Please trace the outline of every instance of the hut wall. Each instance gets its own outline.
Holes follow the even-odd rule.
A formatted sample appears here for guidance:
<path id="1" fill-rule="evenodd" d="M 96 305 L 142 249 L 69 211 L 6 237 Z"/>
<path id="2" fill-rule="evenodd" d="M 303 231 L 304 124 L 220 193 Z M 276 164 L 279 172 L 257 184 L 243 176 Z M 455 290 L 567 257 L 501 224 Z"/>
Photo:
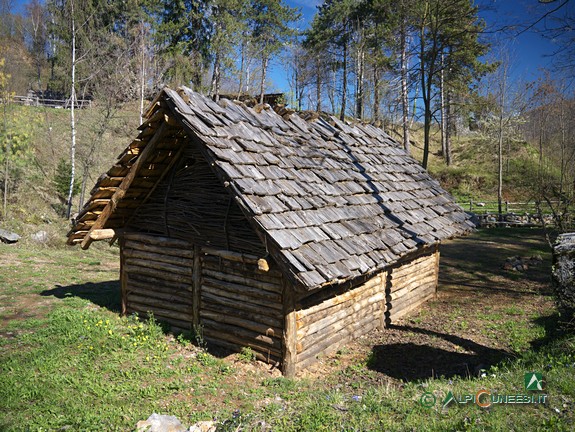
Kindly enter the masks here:
<path id="1" fill-rule="evenodd" d="M 137 233 L 126 233 L 121 240 L 121 268 L 122 308 L 124 313 L 137 313 L 141 316 L 146 316 L 149 312 L 153 313 L 154 317 L 171 325 L 176 329 L 183 330 L 190 330 L 193 322 L 193 277 L 194 249 L 190 243 L 180 240 Z"/>
<path id="2" fill-rule="evenodd" d="M 357 287 L 340 294 L 336 295 L 310 307 L 296 309 L 296 350 L 297 354 L 296 363 L 296 369 L 301 370 L 315 362 L 318 355 L 326 355 L 332 352 L 342 345 L 383 325 L 386 302 L 385 292 L 387 281 L 387 272 L 382 272 Z"/>
<path id="3" fill-rule="evenodd" d="M 393 324 L 398 319 L 418 307 L 424 302 L 435 295 L 437 287 L 439 263 L 439 251 L 438 247 L 423 249 L 418 255 L 413 256 L 407 261 L 389 270 L 388 283 L 386 322 L 388 324 Z"/>
<path id="4" fill-rule="evenodd" d="M 125 233 L 121 240 L 121 276 L 123 313 L 136 313 L 145 317 L 150 311 L 158 320 L 168 323 L 176 330 L 192 330 L 196 326 L 207 342 L 238 352 L 244 347 L 250 347 L 259 359 L 274 364 L 282 362 L 282 343 L 284 323 L 282 296 L 283 281 L 281 273 L 272 262 L 268 271 L 259 270 L 257 257 L 230 251 L 199 247 L 182 240 L 147 234 L 133 232 Z"/>
<path id="5" fill-rule="evenodd" d="M 208 250 L 203 249 L 201 259 L 200 325 L 205 339 L 209 342 L 237 352 L 244 347 L 250 347 L 258 358 L 269 363 L 282 363 L 282 342 L 284 323 L 282 301 L 282 275 L 272 262 L 268 271 L 259 271 L 256 257 L 247 258 L 243 255 L 230 253 L 226 251 Z"/>

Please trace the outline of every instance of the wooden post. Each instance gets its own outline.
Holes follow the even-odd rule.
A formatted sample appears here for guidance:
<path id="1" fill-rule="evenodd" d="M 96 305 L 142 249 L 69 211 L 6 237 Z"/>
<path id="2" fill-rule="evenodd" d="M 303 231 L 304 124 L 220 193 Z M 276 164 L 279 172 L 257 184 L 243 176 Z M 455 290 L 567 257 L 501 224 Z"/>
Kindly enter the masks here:
<path id="1" fill-rule="evenodd" d="M 121 295 L 121 314 L 126 316 L 127 310 L 127 286 L 128 282 L 127 279 L 128 275 L 126 270 L 125 257 L 125 239 L 122 235 L 119 240 L 120 250 L 120 273 Z"/>
<path id="2" fill-rule="evenodd" d="M 201 251 L 199 245 L 194 245 L 193 254 L 193 261 L 192 284 L 192 330 L 196 332 L 199 327 L 200 322 L 199 317 L 200 313 L 201 287 Z"/>
<path id="3" fill-rule="evenodd" d="M 435 295 L 437 294 L 438 282 L 439 278 L 440 260 L 440 253 L 439 246 L 441 245 L 437 244 L 435 248 L 435 259 L 436 257 L 435 266 Z"/>
<path id="4" fill-rule="evenodd" d="M 283 294 L 282 298 L 283 302 L 283 307 L 284 321 L 282 355 L 283 353 L 282 371 L 283 375 L 288 378 L 292 378 L 295 377 L 297 368 L 297 333 L 295 299 L 293 287 L 291 287 L 288 281 L 283 280 Z"/>

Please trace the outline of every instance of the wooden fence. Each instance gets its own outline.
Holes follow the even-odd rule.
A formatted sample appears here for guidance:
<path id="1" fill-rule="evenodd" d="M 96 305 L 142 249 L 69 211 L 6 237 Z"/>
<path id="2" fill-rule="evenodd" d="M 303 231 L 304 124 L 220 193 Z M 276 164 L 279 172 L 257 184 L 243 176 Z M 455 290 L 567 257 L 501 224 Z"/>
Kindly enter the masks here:
<path id="1" fill-rule="evenodd" d="M 70 99 L 48 99 L 36 97 L 22 96 L 14 96 L 13 99 L 14 103 L 27 106 L 34 106 L 54 108 L 64 109 L 68 109 L 71 107 L 71 103 Z M 75 101 L 74 107 L 80 109 L 91 108 L 92 102 L 91 100 L 83 99 L 79 99 Z"/>
<path id="2" fill-rule="evenodd" d="M 558 209 L 561 203 L 556 201 L 551 203 L 543 202 L 539 204 L 533 201 L 523 202 L 512 202 L 508 201 L 502 202 L 501 214 L 499 214 L 499 206 L 497 201 L 464 200 L 458 200 L 458 204 L 468 212 L 473 214 L 476 223 L 479 227 L 498 226 L 542 226 L 542 218 L 546 225 L 555 225 L 555 221 L 552 207 Z M 569 225 L 571 222 L 570 218 L 565 222 Z M 570 212 L 571 216 L 574 213 Z"/>

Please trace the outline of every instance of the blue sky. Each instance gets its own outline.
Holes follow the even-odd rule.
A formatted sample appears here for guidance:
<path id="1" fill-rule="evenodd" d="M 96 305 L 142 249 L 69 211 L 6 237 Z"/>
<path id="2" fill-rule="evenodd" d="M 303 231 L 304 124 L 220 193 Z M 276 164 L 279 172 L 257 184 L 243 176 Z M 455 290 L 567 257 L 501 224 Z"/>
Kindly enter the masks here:
<path id="1" fill-rule="evenodd" d="M 551 66 L 552 60 L 551 55 L 558 47 L 536 32 L 552 22 L 550 17 L 529 31 L 521 33 L 521 29 L 533 23 L 547 11 L 555 8 L 562 0 L 549 4 L 541 4 L 536 0 L 479 0 L 480 15 L 486 22 L 488 31 L 493 32 L 500 45 L 509 53 L 512 62 L 511 73 L 513 78 L 524 82 L 533 81 L 541 76 L 541 69 Z M 322 1 L 318 0 L 287 0 L 286 3 L 293 7 L 300 7 L 302 14 L 302 21 L 297 23 L 298 29 L 308 25 Z M 288 87 L 285 74 L 276 63 L 272 72 L 272 78 L 277 89 L 287 91 Z M 575 9 L 575 0 L 570 0 L 568 4 L 559 12 L 563 15 L 569 11 L 573 16 Z M 504 32 L 497 30 L 515 25 L 517 27 Z M 493 46 L 495 51 L 498 46 Z"/>

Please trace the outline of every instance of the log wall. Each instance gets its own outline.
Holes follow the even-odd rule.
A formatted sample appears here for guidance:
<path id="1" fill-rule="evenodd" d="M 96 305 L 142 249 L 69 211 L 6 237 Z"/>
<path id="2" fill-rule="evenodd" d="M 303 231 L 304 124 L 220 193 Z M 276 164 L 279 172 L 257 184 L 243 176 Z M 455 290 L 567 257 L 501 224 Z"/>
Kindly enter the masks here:
<path id="1" fill-rule="evenodd" d="M 244 347 L 250 347 L 259 359 L 274 364 L 280 364 L 282 359 L 282 343 L 284 324 L 282 300 L 282 274 L 272 265 L 268 271 L 258 270 L 257 258 L 238 254 L 230 255 L 230 252 L 204 249 L 201 258 L 200 321 L 205 339 L 209 342 L 237 352 Z"/>
<path id="2" fill-rule="evenodd" d="M 297 335 L 296 342 L 297 362 L 296 370 L 301 370 L 315 362 L 318 355 L 327 355 L 346 343 L 375 329 L 382 326 L 386 300 L 385 291 L 387 280 L 387 272 L 382 272 L 361 285 L 344 293 L 337 295 L 305 309 L 301 308 L 296 311 L 296 328 Z"/>
<path id="3" fill-rule="evenodd" d="M 125 233 L 121 240 L 121 254 L 122 302 L 124 312 L 145 316 L 150 312 L 159 320 L 170 324 L 174 330 L 188 331 L 198 326 L 204 338 L 210 343 L 238 352 L 244 347 L 250 347 L 258 358 L 269 363 L 280 364 L 283 358 L 282 345 L 284 324 L 283 303 L 283 281 L 281 272 L 271 263 L 265 263 L 271 267 L 266 271 L 258 270 L 258 257 L 230 251 L 199 247 L 182 240 L 140 233 Z"/>
<path id="4" fill-rule="evenodd" d="M 376 275 L 355 288 L 307 303 L 293 299 L 293 291 L 274 263 L 270 261 L 268 271 L 259 270 L 258 257 L 241 253 L 195 245 L 183 240 L 138 233 L 125 233 L 121 240 L 121 266 L 123 309 L 128 313 L 136 312 L 143 316 L 151 311 L 158 320 L 166 322 L 178 330 L 190 330 L 199 325 L 206 342 L 236 351 L 249 346 L 259 359 L 275 365 L 281 365 L 285 375 L 291 376 L 314 363 L 319 355 L 326 355 L 354 339 L 395 321 L 435 294 L 437 284 L 439 253 L 437 248 L 424 250 L 404 262 Z"/>
<path id="5" fill-rule="evenodd" d="M 386 315 L 386 324 L 392 324 L 409 312 L 414 310 L 427 300 L 433 297 L 436 293 L 439 267 L 439 251 L 438 247 L 425 249 L 408 261 L 392 268 L 388 273 L 388 281 Z"/>
<path id="6" fill-rule="evenodd" d="M 122 282 L 123 309 L 129 314 L 135 312 L 144 317 L 151 311 L 156 319 L 167 323 L 177 330 L 190 330 L 193 322 L 193 267 L 194 257 L 193 246 L 187 242 L 170 238 L 133 233 L 126 233 L 121 240 Z"/>

